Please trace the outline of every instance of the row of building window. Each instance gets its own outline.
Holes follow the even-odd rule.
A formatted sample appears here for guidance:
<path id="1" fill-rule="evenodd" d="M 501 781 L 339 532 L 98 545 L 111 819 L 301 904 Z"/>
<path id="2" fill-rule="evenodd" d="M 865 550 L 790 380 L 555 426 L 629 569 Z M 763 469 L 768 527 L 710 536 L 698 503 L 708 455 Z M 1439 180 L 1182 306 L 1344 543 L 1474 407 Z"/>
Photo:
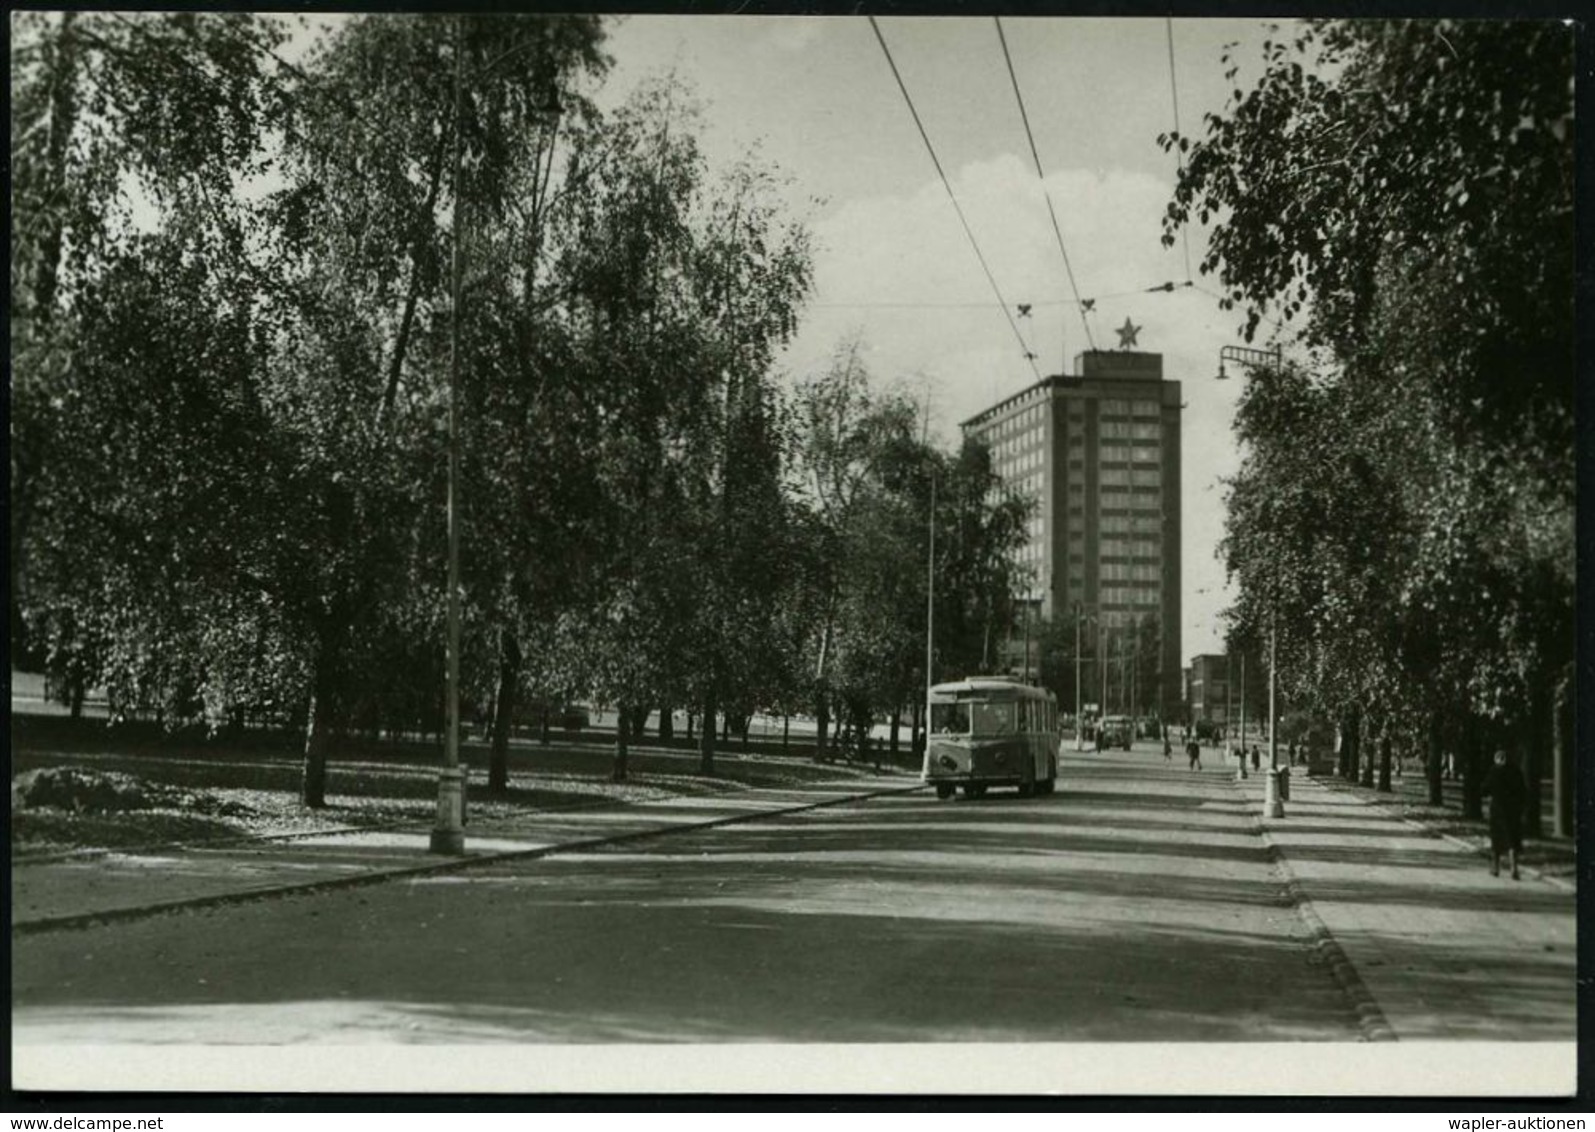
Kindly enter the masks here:
<path id="1" fill-rule="evenodd" d="M 1121 416 L 1158 417 L 1161 411 L 1161 402 L 1146 400 L 1128 400 L 1112 398 L 1105 398 L 1100 401 L 1100 413 L 1105 416 L 1117 415 Z"/>
<path id="2" fill-rule="evenodd" d="M 1149 468 L 1117 466 L 1103 466 L 1099 473 L 1099 482 L 1104 485 L 1117 486 L 1131 485 L 1136 486 L 1157 487 L 1161 485 L 1161 469 L 1154 467 Z"/>
<path id="3" fill-rule="evenodd" d="M 1098 437 L 1107 440 L 1130 439 L 1157 440 L 1161 438 L 1161 422 L 1156 420 L 1142 421 L 1103 420 L 1099 422 Z"/>
<path id="4" fill-rule="evenodd" d="M 993 454 L 996 462 L 1000 468 L 1017 464 L 1025 466 L 1038 466 L 1043 458 L 1042 435 L 1038 432 L 1009 440 L 1000 441 L 993 446 Z"/>
<path id="5" fill-rule="evenodd" d="M 1155 562 L 1138 562 L 1104 561 L 1099 564 L 1099 578 L 1105 581 L 1116 581 L 1158 582 L 1161 578 L 1161 565 Z"/>
<path id="6" fill-rule="evenodd" d="M 1155 587 L 1146 588 L 1129 586 L 1099 586 L 1099 599 L 1102 604 L 1112 606 L 1155 607 L 1159 606 L 1159 590 Z"/>
<path id="7" fill-rule="evenodd" d="M 1002 440 L 1031 431 L 1039 432 L 1044 421 L 1042 404 L 1025 409 L 994 425 L 990 431 L 991 435 Z"/>
<path id="8" fill-rule="evenodd" d="M 1134 538 L 1109 538 L 1100 540 L 1098 551 L 1102 558 L 1134 558 L 1157 559 L 1159 544 L 1156 539 Z"/>
<path id="9" fill-rule="evenodd" d="M 1132 513 L 1130 514 L 1103 514 L 1099 516 L 1098 529 L 1101 534 L 1157 534 L 1161 532 L 1162 522 L 1161 513 L 1155 515 L 1150 513 Z"/>

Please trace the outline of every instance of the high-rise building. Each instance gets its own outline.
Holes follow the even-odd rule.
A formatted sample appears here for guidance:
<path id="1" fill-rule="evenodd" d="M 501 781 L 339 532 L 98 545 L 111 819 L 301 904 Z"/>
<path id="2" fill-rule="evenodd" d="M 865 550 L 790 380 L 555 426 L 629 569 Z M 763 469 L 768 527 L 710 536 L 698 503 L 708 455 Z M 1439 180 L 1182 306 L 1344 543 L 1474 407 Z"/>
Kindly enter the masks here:
<path id="1" fill-rule="evenodd" d="M 1033 496 L 1040 504 L 1030 521 L 1029 540 L 1020 552 L 1022 564 L 1030 568 L 1032 591 L 1019 597 L 1045 619 L 1084 617 L 1084 633 L 1096 638 L 1091 653 L 1105 652 L 1109 663 L 1089 679 L 1088 688 L 1108 687 L 1107 712 L 1129 712 L 1131 702 L 1158 705 L 1165 718 L 1175 718 L 1181 701 L 1180 602 L 1180 384 L 1163 378 L 1161 354 L 1097 350 L 1078 355 L 1075 375 L 1051 376 L 963 422 L 964 435 L 985 440 L 993 452 L 995 469 L 1011 489 Z M 1138 650 L 1144 659 L 1139 670 L 1157 672 L 1157 695 L 1126 682 L 1124 661 Z M 1148 650 L 1155 650 L 1157 664 L 1145 663 Z"/>

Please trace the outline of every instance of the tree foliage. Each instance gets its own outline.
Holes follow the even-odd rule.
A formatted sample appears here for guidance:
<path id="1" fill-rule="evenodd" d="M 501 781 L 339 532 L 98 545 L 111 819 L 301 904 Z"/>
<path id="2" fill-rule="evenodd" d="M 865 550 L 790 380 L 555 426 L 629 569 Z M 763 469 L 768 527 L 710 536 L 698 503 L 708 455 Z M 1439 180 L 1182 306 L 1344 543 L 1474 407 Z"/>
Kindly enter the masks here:
<path id="1" fill-rule="evenodd" d="M 1565 25 L 1532 21 L 1312 22 L 1264 45 L 1262 78 L 1209 120 L 1203 139 L 1164 137 L 1184 154 L 1184 171 L 1165 223 L 1165 242 L 1191 220 L 1216 224 L 1202 270 L 1219 274 L 1231 305 L 1246 308 L 1248 338 L 1270 311 L 1303 315 L 1312 363 L 1256 371 L 1240 405 L 1236 428 L 1248 455 L 1231 489 L 1225 553 L 1242 589 L 1235 616 L 1241 632 L 1258 639 L 1277 617 L 1284 675 L 1295 693 L 1337 713 L 1366 709 L 1399 717 L 1477 716 L 1521 729 L 1537 725 L 1537 701 L 1571 664 L 1574 566 L 1572 35 Z"/>

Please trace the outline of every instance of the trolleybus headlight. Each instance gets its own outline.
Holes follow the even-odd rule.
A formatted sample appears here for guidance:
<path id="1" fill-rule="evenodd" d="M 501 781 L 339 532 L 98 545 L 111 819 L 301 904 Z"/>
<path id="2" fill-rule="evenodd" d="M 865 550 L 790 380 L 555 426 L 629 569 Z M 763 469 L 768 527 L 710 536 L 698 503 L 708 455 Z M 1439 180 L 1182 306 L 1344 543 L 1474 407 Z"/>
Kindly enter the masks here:
<path id="1" fill-rule="evenodd" d="M 941 767 L 950 771 L 956 770 L 958 765 L 955 759 L 947 755 L 941 755 L 938 761 Z"/>

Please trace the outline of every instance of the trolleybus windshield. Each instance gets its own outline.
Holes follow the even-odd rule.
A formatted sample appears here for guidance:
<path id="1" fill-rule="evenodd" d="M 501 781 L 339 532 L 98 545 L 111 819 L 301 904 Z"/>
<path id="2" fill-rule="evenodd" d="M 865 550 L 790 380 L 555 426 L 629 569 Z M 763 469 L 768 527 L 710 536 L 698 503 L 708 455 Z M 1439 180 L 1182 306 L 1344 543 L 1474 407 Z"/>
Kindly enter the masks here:
<path id="1" fill-rule="evenodd" d="M 961 701 L 957 702 L 932 702 L 931 707 L 931 729 L 933 734 L 984 738 L 1015 735 L 1016 705 L 1012 702 Z"/>
<path id="2" fill-rule="evenodd" d="M 986 702 L 972 704 L 972 714 L 973 734 L 977 737 L 990 737 L 1011 735 L 1015 733 L 1016 704 L 1012 702 Z"/>
<path id="3" fill-rule="evenodd" d="M 934 734 L 963 736 L 969 734 L 970 726 L 968 705 L 961 702 L 932 702 L 931 707 L 931 729 Z"/>

